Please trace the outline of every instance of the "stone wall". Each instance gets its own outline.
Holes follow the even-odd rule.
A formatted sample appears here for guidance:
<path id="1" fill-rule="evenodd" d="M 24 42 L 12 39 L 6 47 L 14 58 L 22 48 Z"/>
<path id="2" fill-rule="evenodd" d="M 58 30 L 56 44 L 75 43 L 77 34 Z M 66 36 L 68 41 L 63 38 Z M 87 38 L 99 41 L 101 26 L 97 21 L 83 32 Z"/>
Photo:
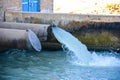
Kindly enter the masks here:
<path id="1" fill-rule="evenodd" d="M 48 13 L 39 13 L 27 12 L 29 13 L 25 12 L 26 13 L 22 12 L 13 12 L 9 11 L 5 13 L 6 17 L 6 21 L 15 22 L 20 22 L 35 23 L 40 23 L 49 24 L 54 21 L 55 21 L 56 24 L 62 27 L 63 26 L 65 27 L 66 26 L 71 22 L 75 21 L 76 23 L 76 21 L 80 22 L 87 21 L 91 21 L 106 22 L 120 22 L 120 16 L 118 15 L 93 15 L 85 14 L 87 15 L 83 14 L 66 14 L 52 13 L 54 14 Z"/>
<path id="2" fill-rule="evenodd" d="M 22 9 L 22 0 L 0 0 L 0 11 L 21 11 Z M 53 12 L 53 0 L 40 0 L 40 12 L 47 12 L 48 13 L 49 12 Z"/>
<path id="3" fill-rule="evenodd" d="M 21 1 L 23 0 L 0 0 L 0 10 L 3 9 L 1 10 L 8 11 L 12 11 L 10 10 L 14 11 L 12 10 L 17 11 L 21 11 L 22 7 Z M 41 12 L 53 12 L 53 0 L 40 0 L 40 8 Z"/>
<path id="4" fill-rule="evenodd" d="M 0 0 L 0 21 L 4 21 L 4 12 L 3 9 L 4 11 L 3 1 L 5 0 Z"/>
<path id="5" fill-rule="evenodd" d="M 4 17 L 5 13 L 4 15 L 5 11 L 21 11 L 22 5 L 21 4 L 21 0 L 0 0 L 0 21 L 4 21 Z"/>
<path id="6" fill-rule="evenodd" d="M 40 6 L 41 12 L 45 13 L 49 13 L 53 12 L 53 0 L 40 0 Z"/>
<path id="7" fill-rule="evenodd" d="M 22 0 L 0 0 L 0 21 L 4 21 L 4 13 L 7 11 L 21 11 L 22 9 Z M 40 0 L 40 12 L 45 13 L 52 13 L 53 11 L 53 0 Z"/>
<path id="8" fill-rule="evenodd" d="M 0 3 L 1 6 L 0 7 L 1 10 L 8 11 L 21 11 L 22 5 L 21 4 L 21 0 L 1 0 Z"/>

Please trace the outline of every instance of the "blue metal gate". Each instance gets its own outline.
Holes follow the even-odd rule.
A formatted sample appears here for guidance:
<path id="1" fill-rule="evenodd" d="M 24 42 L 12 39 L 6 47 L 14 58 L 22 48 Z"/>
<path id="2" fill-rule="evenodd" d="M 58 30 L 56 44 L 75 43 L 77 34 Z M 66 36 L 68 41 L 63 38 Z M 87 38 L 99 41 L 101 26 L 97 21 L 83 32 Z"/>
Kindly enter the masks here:
<path id="1" fill-rule="evenodd" d="M 22 0 L 22 11 L 27 12 L 38 12 L 39 10 L 39 0 Z"/>

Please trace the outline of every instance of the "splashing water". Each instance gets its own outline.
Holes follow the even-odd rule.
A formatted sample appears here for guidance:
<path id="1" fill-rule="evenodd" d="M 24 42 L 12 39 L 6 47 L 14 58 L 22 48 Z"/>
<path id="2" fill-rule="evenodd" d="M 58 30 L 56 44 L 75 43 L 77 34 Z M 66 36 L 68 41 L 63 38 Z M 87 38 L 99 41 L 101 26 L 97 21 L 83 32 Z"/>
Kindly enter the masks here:
<path id="1" fill-rule="evenodd" d="M 52 29 L 53 33 L 56 38 L 62 45 L 63 50 L 67 53 L 67 56 L 68 60 L 74 64 L 88 66 L 120 66 L 120 59 L 115 57 L 115 56 L 98 55 L 94 52 L 92 53 L 90 53 L 87 49 L 86 45 L 82 44 L 78 39 L 73 36 L 68 32 L 58 27 L 52 27 Z"/>
<path id="2" fill-rule="evenodd" d="M 97 55 L 96 51 L 95 53 L 94 51 L 92 54 L 92 60 L 89 64 L 89 66 L 104 66 L 102 67 L 109 66 L 116 66 L 116 67 L 120 66 L 120 59 L 116 57 L 118 56 L 118 57 L 120 56 L 115 54 L 117 53 L 110 52 L 112 53 L 108 52 L 110 53 L 106 52 L 105 51 L 106 54 L 105 55 L 101 54 L 102 55 Z M 108 54 L 110 55 L 107 55 Z"/>
<path id="3" fill-rule="evenodd" d="M 64 47 L 70 51 L 67 52 L 74 53 L 74 58 L 75 56 L 76 60 L 82 62 L 84 64 L 88 64 L 89 62 L 90 60 L 91 62 L 92 57 L 90 53 L 87 49 L 87 47 L 83 44 L 76 38 L 69 33 L 62 29 L 58 27 L 52 27 L 52 30 L 54 35 L 61 44 L 63 44 L 62 48 L 63 47 Z"/>
<path id="4" fill-rule="evenodd" d="M 120 58 L 117 57 L 118 55 L 113 56 L 113 54 L 116 54 L 114 53 L 111 54 L 109 52 L 105 52 L 106 54 L 106 55 L 103 55 L 103 51 L 102 54 L 101 52 L 94 52 L 90 55 L 92 56 L 92 60 L 90 61 L 88 65 L 84 65 L 79 62 L 80 61 L 76 61 L 74 60 L 70 62 L 74 64 L 77 65 L 84 66 L 88 66 L 101 67 L 120 67 Z M 98 55 L 98 53 L 99 53 L 102 55 Z M 109 54 L 111 55 L 107 55 L 108 54 Z M 70 59 L 68 60 L 70 61 Z M 71 54 L 71 56 L 72 56 L 72 55 Z"/>

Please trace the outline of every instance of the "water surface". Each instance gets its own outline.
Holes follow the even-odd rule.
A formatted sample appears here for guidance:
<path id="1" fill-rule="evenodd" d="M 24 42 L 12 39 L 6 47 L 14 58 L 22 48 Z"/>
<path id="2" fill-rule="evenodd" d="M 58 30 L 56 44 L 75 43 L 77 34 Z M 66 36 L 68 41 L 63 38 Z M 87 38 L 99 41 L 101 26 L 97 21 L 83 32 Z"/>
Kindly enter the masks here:
<path id="1" fill-rule="evenodd" d="M 119 80 L 120 78 L 120 65 L 118 61 L 120 61 L 120 55 L 114 52 L 91 52 L 94 56 L 94 54 L 98 56 L 95 58 L 99 63 L 98 67 L 94 61 L 93 64 L 95 65 L 92 65 L 84 66 L 78 63 L 79 64 L 70 61 L 69 56 L 68 54 L 62 51 L 45 51 L 39 52 L 20 50 L 8 50 L 4 52 L 1 52 L 0 55 L 0 80 Z M 112 64 L 107 66 L 107 65 L 107 62 L 110 61 L 110 59 Z M 105 63 L 106 65 L 100 65 L 100 64 Z M 103 62 L 100 62 L 100 58 L 101 60 Z M 117 62 L 117 64 L 115 63 Z M 114 63 L 116 64 L 113 64 Z"/>

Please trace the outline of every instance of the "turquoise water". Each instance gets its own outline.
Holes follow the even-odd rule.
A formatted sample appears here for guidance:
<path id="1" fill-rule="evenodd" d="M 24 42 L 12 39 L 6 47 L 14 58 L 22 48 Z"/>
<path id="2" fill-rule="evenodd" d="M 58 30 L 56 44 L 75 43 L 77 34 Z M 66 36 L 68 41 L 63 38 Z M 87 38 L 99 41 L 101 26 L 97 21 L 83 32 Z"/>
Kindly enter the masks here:
<path id="1" fill-rule="evenodd" d="M 85 64 L 89 64 L 89 63 L 92 59 L 90 52 L 88 51 L 86 45 L 82 44 L 78 39 L 68 32 L 63 29 L 62 29 L 58 27 L 52 27 L 52 29 L 53 33 L 56 38 L 62 45 L 63 49 L 67 49 L 66 53 L 67 51 L 68 55 L 69 53 L 72 54 L 70 53 L 74 54 L 71 56 L 74 56 L 74 60 L 76 56 L 77 61 L 80 61 L 81 63 L 87 65 Z"/>
<path id="2" fill-rule="evenodd" d="M 63 50 L 64 51 L 46 51 L 38 52 L 21 50 L 17 50 L 15 49 L 11 50 L 7 50 L 3 52 L 0 53 L 0 80 L 119 80 L 120 78 L 120 54 L 113 52 L 102 52 L 88 51 L 86 46 L 83 44 L 77 39 L 69 33 L 57 27 L 53 27 L 52 29 L 54 34 L 58 41 L 62 44 Z"/>
<path id="3" fill-rule="evenodd" d="M 88 51 L 87 46 L 80 41 L 70 33 L 61 28 L 60 28 L 55 25 L 53 25 L 52 29 L 53 33 L 57 40 L 61 43 L 63 50 L 64 51 L 68 54 L 66 55 L 69 55 L 68 59 L 70 59 L 69 61 L 72 63 L 79 64 L 77 65 L 92 66 L 112 66 L 110 65 L 115 66 L 119 66 L 120 64 L 120 60 L 115 58 L 116 57 L 108 56 L 97 55 L 95 52 L 91 53 Z"/>
<path id="4" fill-rule="evenodd" d="M 39 52 L 20 50 L 8 50 L 4 52 L 1 52 L 0 55 L 0 80 L 119 80 L 120 78 L 120 55 L 114 52 L 90 52 L 93 56 L 95 60 L 92 62 L 91 60 L 91 65 L 85 66 L 79 63 L 77 63 L 71 60 L 71 55 L 69 55 L 66 53 L 62 51 L 45 51 Z"/>

